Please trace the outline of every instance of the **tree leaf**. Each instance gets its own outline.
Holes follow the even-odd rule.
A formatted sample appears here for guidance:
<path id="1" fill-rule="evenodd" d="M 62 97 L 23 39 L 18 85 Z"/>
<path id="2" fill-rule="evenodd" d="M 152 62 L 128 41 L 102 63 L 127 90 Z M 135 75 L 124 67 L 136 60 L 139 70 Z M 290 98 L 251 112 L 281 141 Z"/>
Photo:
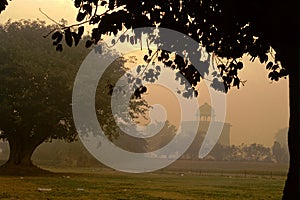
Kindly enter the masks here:
<path id="1" fill-rule="evenodd" d="M 139 74 L 141 71 L 141 65 L 139 65 L 136 70 L 137 73 Z"/>
<path id="2" fill-rule="evenodd" d="M 82 0 L 75 0 L 74 3 L 75 7 L 78 8 L 80 7 Z"/>
<path id="3" fill-rule="evenodd" d="M 80 40 L 80 36 L 74 32 L 72 32 L 72 36 L 74 40 L 74 45 L 77 46 L 78 45 Z"/>
<path id="4" fill-rule="evenodd" d="M 148 62 L 147 61 L 148 59 L 148 55 L 144 55 L 144 59 L 143 57 L 144 61 Z"/>
<path id="5" fill-rule="evenodd" d="M 87 40 L 85 46 L 87 48 L 91 47 L 92 46 L 94 42 L 90 40 Z"/>
<path id="6" fill-rule="evenodd" d="M 123 42 L 125 41 L 126 37 L 123 33 L 120 37 L 120 42 L 124 43 Z"/>
<path id="7" fill-rule="evenodd" d="M 271 69 L 274 71 L 278 69 L 279 67 L 280 66 L 276 64 L 274 65 L 273 65 Z"/>
<path id="8" fill-rule="evenodd" d="M 273 62 L 268 62 L 267 66 L 266 64 L 266 69 L 269 70 L 272 68 L 273 64 Z"/>
<path id="9" fill-rule="evenodd" d="M 236 66 L 238 70 L 241 70 L 243 67 L 243 63 L 242 62 L 238 62 Z"/>
<path id="10" fill-rule="evenodd" d="M 73 42 L 72 34 L 70 28 L 67 28 L 65 31 L 65 39 L 66 43 L 70 48 L 72 46 Z"/>
<path id="11" fill-rule="evenodd" d="M 100 5 L 103 6 L 105 6 L 107 3 L 107 1 L 102 1 Z"/>
<path id="12" fill-rule="evenodd" d="M 57 30 L 54 34 L 53 32 L 52 39 L 55 40 L 62 34 L 58 31 Z"/>
<path id="13" fill-rule="evenodd" d="M 63 49 L 62 44 L 58 44 L 56 47 L 56 51 L 62 52 Z"/>
<path id="14" fill-rule="evenodd" d="M 54 46 L 58 45 L 62 40 L 63 36 L 61 32 L 57 31 L 52 35 L 52 39 L 54 40 L 53 43 Z"/>
<path id="15" fill-rule="evenodd" d="M 129 39 L 131 44 L 134 45 L 135 43 L 135 41 L 134 36 L 131 36 L 130 39 Z"/>
<path id="16" fill-rule="evenodd" d="M 239 78 L 234 78 L 233 85 L 234 86 L 236 86 L 239 90 L 240 80 Z"/>
<path id="17" fill-rule="evenodd" d="M 87 12 L 79 12 L 77 15 L 76 21 L 77 20 L 79 22 L 83 21 L 87 14 Z"/>
<path id="18" fill-rule="evenodd" d="M 78 29 L 78 36 L 81 37 L 82 37 L 82 36 L 84 32 L 84 26 L 80 26 Z"/>
<path id="19" fill-rule="evenodd" d="M 115 5 L 115 0 L 109 0 L 109 4 L 108 8 L 111 10 L 113 10 Z"/>
<path id="20" fill-rule="evenodd" d="M 91 15 L 92 13 L 92 6 L 89 4 L 84 4 L 82 8 L 82 9 L 86 11 L 87 14 Z"/>
<path id="21" fill-rule="evenodd" d="M 156 69 L 157 71 L 161 71 L 161 67 L 158 65 L 157 64 Z"/>

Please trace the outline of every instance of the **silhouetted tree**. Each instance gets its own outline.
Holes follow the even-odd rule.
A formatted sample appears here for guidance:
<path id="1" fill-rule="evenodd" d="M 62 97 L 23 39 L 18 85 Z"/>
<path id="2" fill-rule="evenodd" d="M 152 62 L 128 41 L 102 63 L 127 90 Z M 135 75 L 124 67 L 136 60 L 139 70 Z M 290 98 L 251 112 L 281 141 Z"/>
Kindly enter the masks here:
<path id="1" fill-rule="evenodd" d="M 69 142 L 74 141 L 78 135 L 73 124 L 71 108 L 71 97 L 73 80 L 77 70 L 82 60 L 86 55 L 89 50 L 83 47 L 61 53 L 54 51 L 49 45 L 45 40 L 42 36 L 46 34 L 55 27 L 51 26 L 46 26 L 45 22 L 39 21 L 22 20 L 15 22 L 10 21 L 5 24 L 0 26 L 0 97 L 0 139 L 7 140 L 9 144 L 10 150 L 9 158 L 2 170 L 10 168 L 18 168 L 18 170 L 25 170 L 28 168 L 35 168 L 31 161 L 31 157 L 36 147 L 45 141 L 53 139 L 63 139 Z"/>
<path id="2" fill-rule="evenodd" d="M 287 163 L 289 159 L 288 153 L 285 148 L 281 146 L 282 145 L 278 142 L 276 140 L 273 144 L 272 148 L 272 152 L 274 157 L 278 163 Z"/>
<path id="3" fill-rule="evenodd" d="M 74 125 L 71 106 L 72 98 L 72 89 L 77 71 L 84 58 L 91 51 L 83 46 L 59 53 L 53 50 L 50 45 L 45 42 L 43 36 L 56 28 L 55 25 L 46 26 L 45 22 L 39 21 L 22 20 L 15 22 L 10 21 L 5 24 L 0 26 L 0 78 L 1 82 L 0 87 L 0 139 L 9 141 L 10 153 L 10 157 L 2 169 L 15 168 L 20 168 L 23 172 L 27 168 L 35 167 L 32 163 L 31 157 L 34 151 L 41 143 L 55 139 L 60 139 L 71 142 L 78 138 L 77 132 Z M 124 66 L 126 59 L 120 58 L 112 63 L 99 83 L 96 96 L 96 109 L 100 124 L 109 138 L 112 140 L 120 137 L 120 131 L 115 123 L 114 117 L 111 113 L 111 88 L 109 84 L 115 84 L 118 79 L 125 73 Z M 143 114 L 149 107 L 142 98 L 137 99 L 131 98 L 130 113 L 139 114 Z M 112 52 L 108 49 L 107 56 L 111 56 Z M 127 106 L 123 104 L 119 106 Z M 124 118 L 125 121 L 129 119 Z"/>

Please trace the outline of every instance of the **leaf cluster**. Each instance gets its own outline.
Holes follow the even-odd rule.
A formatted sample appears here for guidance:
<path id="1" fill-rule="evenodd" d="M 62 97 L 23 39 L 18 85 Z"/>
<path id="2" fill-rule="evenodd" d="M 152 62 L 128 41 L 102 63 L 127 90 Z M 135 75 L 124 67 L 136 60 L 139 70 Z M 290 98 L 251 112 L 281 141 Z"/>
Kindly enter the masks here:
<path id="1" fill-rule="evenodd" d="M 5 9 L 8 4 L 7 0 L 0 0 L 0 14 L 4 9 L 5 11 Z"/>

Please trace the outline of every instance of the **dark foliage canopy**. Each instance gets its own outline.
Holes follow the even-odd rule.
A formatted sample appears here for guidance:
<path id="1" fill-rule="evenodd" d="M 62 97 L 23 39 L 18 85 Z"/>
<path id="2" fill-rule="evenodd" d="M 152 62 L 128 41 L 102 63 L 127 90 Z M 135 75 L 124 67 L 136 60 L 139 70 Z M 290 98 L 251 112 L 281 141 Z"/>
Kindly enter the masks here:
<path id="1" fill-rule="evenodd" d="M 224 83 L 226 91 L 232 87 L 238 87 L 244 82 L 239 78 L 238 73 L 243 67 L 241 59 L 245 54 L 250 56 L 252 61 L 258 58 L 262 63 L 266 63 L 267 70 L 270 70 L 269 79 L 277 81 L 281 77 L 288 76 L 288 66 L 292 66 L 287 58 L 294 47 L 286 45 L 295 40 L 299 34 L 298 29 L 292 28 L 299 26 L 299 3 L 289 1 L 284 4 L 279 1 L 263 1 L 255 0 L 247 3 L 247 6 L 243 1 L 233 0 L 224 1 L 218 0 L 188 0 L 184 1 L 176 0 L 157 1 L 135 0 L 128 1 L 122 0 L 111 0 L 107 1 L 95 0 L 75 0 L 74 4 L 78 11 L 77 19 L 79 28 L 77 31 L 72 30 L 74 25 L 67 27 L 63 27 L 52 35 L 57 50 L 61 51 L 62 47 L 61 43 L 64 37 L 68 46 L 77 45 L 84 31 L 84 24 L 97 25 L 91 32 L 91 39 L 85 43 L 87 47 L 97 43 L 102 40 L 104 35 L 116 34 L 127 30 L 141 27 L 156 26 L 167 28 L 181 32 L 191 37 L 201 45 L 205 47 L 207 52 L 213 53 Z M 178 56 L 174 60 L 169 60 L 171 52 L 164 51 L 160 50 L 158 58 L 166 66 L 180 71 L 180 73 L 186 77 L 192 85 L 196 85 L 205 75 L 205 69 L 203 74 L 200 74 L 190 66 L 190 64 Z M 148 55 L 150 59 L 152 51 Z M 137 40 L 129 42 L 139 42 Z M 214 81 L 219 81 L 216 77 Z"/>

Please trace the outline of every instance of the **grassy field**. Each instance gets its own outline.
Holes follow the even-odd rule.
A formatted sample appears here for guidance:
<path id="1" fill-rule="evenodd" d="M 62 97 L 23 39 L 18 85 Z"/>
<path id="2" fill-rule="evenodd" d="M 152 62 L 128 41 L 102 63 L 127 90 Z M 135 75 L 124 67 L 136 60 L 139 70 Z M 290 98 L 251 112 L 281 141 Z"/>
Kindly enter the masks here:
<path id="1" fill-rule="evenodd" d="M 57 173 L 53 175 L 40 177 L 28 176 L 23 177 L 17 176 L 0 176 L 0 199 L 49 200 L 60 200 L 64 199 L 71 200 L 121 200 L 130 199 L 153 200 L 164 199 L 183 200 L 187 199 L 192 200 L 230 200 L 236 200 L 251 199 L 255 200 L 280 199 L 285 181 L 285 176 L 279 174 L 271 176 L 269 173 L 263 175 L 262 171 L 251 171 L 251 165 L 248 170 L 249 174 L 245 175 L 236 172 L 220 170 L 213 173 L 214 168 L 208 173 L 199 173 L 191 170 L 185 171 L 181 170 L 177 171 L 166 170 L 153 173 L 139 174 L 130 174 L 118 172 L 103 168 L 47 168 Z M 274 168 L 282 171 L 282 169 L 274 164 Z M 172 170 L 176 166 L 170 166 Z M 43 191 L 43 190 L 51 189 L 51 191 Z"/>

